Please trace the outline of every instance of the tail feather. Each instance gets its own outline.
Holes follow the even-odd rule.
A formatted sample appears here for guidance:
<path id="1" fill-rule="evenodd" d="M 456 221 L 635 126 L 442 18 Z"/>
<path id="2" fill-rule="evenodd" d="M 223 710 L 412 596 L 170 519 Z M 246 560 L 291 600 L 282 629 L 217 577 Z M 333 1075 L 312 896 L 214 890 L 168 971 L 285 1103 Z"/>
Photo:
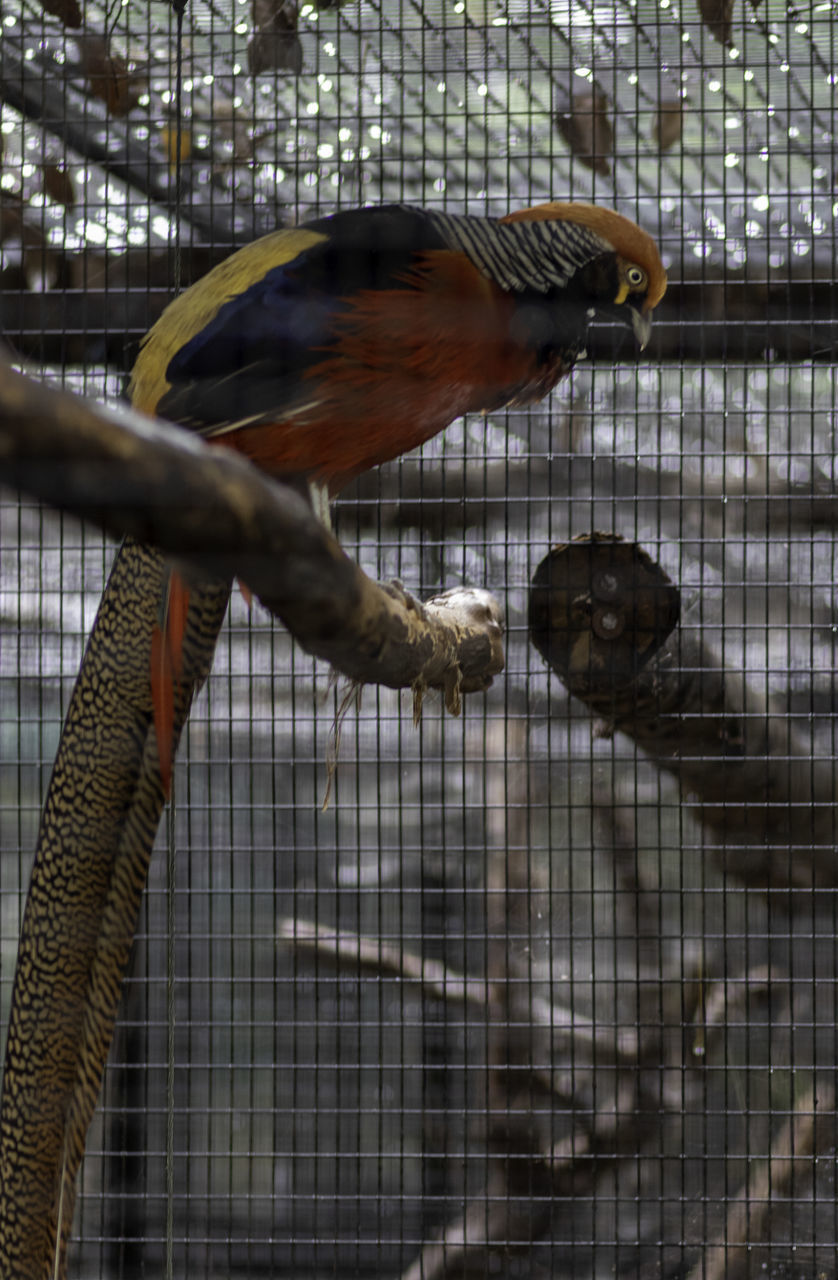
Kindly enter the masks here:
<path id="1" fill-rule="evenodd" d="M 149 722 L 149 637 L 161 617 L 170 571 L 157 552 L 127 540 L 117 556 L 70 701 L 43 812 L 25 912 L 11 1002 L 0 1108 L 0 1275 L 5 1280 L 64 1280 L 77 1176 L 103 1076 L 154 841 L 163 806 L 155 729 Z M 207 581 L 192 587 L 180 685 L 175 688 L 172 747 L 187 717 L 191 700 L 206 679 L 229 597 L 228 583 Z"/>
<path id="2" fill-rule="evenodd" d="M 175 570 L 169 572 L 167 587 L 161 602 L 160 616 L 152 631 L 151 640 L 151 686 L 154 724 L 158 747 L 161 781 L 166 796 L 170 795 L 174 754 L 175 693 L 182 676 L 183 666 L 183 646 L 189 606 L 189 590 L 182 578 Z"/>

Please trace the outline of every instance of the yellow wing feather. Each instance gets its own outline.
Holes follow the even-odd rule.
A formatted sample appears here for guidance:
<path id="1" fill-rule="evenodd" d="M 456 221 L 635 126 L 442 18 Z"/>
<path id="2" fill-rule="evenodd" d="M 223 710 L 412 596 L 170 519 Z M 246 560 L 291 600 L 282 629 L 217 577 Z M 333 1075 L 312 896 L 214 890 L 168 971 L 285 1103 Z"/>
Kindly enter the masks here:
<path id="1" fill-rule="evenodd" d="M 165 375 L 172 356 L 214 319 L 223 304 L 245 291 L 276 267 L 289 262 L 308 249 L 327 238 L 323 233 L 300 229 L 281 229 L 246 245 L 217 266 L 171 302 L 144 339 L 131 376 L 128 391 L 132 404 L 142 411 L 152 414 L 170 386 Z"/>

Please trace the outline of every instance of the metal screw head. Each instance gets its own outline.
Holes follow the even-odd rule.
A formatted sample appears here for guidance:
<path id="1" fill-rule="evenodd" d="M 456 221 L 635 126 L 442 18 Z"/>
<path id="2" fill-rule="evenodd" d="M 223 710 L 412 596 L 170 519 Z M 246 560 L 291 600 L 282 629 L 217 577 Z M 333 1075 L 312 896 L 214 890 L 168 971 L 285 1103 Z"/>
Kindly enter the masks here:
<path id="1" fill-rule="evenodd" d="M 607 641 L 616 639 L 624 632 L 626 623 L 625 617 L 622 613 L 610 608 L 602 608 L 594 611 L 591 621 L 592 629 L 599 638 Z"/>

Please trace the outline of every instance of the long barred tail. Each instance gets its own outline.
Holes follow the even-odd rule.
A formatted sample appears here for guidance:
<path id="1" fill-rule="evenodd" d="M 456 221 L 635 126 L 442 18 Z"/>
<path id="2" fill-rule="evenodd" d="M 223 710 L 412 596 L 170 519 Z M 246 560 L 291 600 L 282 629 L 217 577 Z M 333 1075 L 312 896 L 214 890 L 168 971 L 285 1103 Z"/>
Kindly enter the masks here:
<path id="1" fill-rule="evenodd" d="M 127 541 L 116 559 L 72 695 L 41 822 L 15 973 L 0 1114 L 0 1275 L 21 1280 L 42 1280 L 66 1274 L 66 1243 L 72 1219 L 76 1177 L 103 1074 L 153 844 L 165 800 L 157 749 L 149 675 L 152 632 L 169 571 L 158 553 Z M 173 694 L 171 749 L 176 745 L 194 694 L 207 677 L 229 596 L 229 584 L 218 583 L 191 591 L 180 678 Z"/>

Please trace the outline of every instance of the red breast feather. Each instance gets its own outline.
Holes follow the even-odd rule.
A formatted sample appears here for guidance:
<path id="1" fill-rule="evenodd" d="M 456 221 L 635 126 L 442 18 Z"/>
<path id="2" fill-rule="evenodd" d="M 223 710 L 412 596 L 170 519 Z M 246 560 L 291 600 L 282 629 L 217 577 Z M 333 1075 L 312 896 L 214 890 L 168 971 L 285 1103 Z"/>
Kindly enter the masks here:
<path id="1" fill-rule="evenodd" d="M 359 473 L 418 446 L 463 413 L 495 409 L 511 401 L 545 395 L 564 370 L 552 367 L 545 383 L 545 367 L 535 351 L 513 340 L 509 331 L 516 300 L 482 276 L 463 254 L 451 251 L 428 251 L 405 279 L 406 288 L 362 291 L 352 297 L 337 324 L 338 340 L 305 375 L 312 400 L 274 425 L 263 423 L 231 432 L 225 440 L 271 472 L 304 472 L 328 482 L 333 493 Z"/>

